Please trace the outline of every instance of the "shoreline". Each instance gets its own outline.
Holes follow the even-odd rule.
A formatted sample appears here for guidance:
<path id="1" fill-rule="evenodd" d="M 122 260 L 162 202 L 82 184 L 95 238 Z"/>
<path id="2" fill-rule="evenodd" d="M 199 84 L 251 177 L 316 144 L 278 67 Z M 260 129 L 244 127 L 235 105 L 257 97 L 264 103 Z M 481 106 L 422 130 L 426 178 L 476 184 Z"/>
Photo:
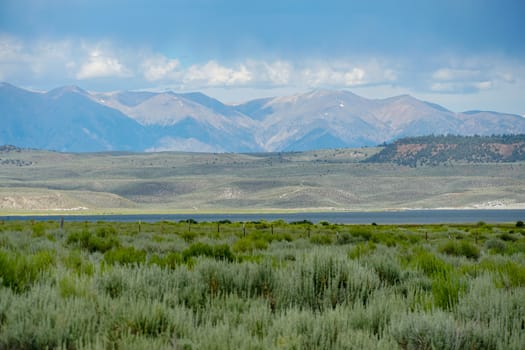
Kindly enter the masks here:
<path id="1" fill-rule="evenodd" d="M 425 211 L 429 212 L 434 211 L 455 211 L 459 212 L 466 211 L 490 211 L 525 210 L 525 204 L 517 206 L 491 207 L 492 206 L 474 207 L 447 207 L 425 208 L 391 208 L 369 209 L 334 209 L 320 208 L 298 209 L 271 209 L 249 210 L 236 209 L 228 210 L 223 209 L 215 210 L 212 209 L 208 210 L 122 210 L 118 209 L 104 210 L 36 210 L 4 211 L 0 210 L 0 217 L 21 216 L 109 216 L 156 215 L 246 215 L 269 214 L 273 215 L 314 214 L 333 213 L 337 214 L 350 213 L 384 213 L 407 212 Z"/>
<path id="2" fill-rule="evenodd" d="M 79 222 L 86 221 L 95 222 L 99 221 L 114 222 L 157 222 L 166 221 L 179 222 L 192 219 L 198 222 L 217 222 L 225 220 L 232 222 L 254 222 L 258 221 L 273 222 L 277 221 L 292 222 L 311 222 L 317 224 L 323 222 L 335 224 L 348 224 L 407 225 L 418 224 L 422 225 L 451 224 L 474 224 L 482 222 L 494 224 L 510 224 L 525 220 L 525 209 L 500 209 L 418 209 L 379 211 L 338 211 L 312 212 L 302 211 L 298 212 L 270 211 L 263 212 L 259 211 L 229 212 L 183 212 L 173 213 L 145 212 L 125 213 L 121 212 L 103 213 L 68 213 L 64 215 L 56 212 L 51 214 L 41 213 L 0 213 L 0 221 L 32 220 L 39 221 L 54 221 L 62 219 Z"/>
<path id="3" fill-rule="evenodd" d="M 236 208 L 228 209 L 224 208 L 214 209 L 199 209 L 198 208 L 165 210 L 147 209 L 110 208 L 104 209 L 90 209 L 85 207 L 75 208 L 53 209 L 0 209 L 0 217 L 9 216 L 98 216 L 125 215 L 228 215 L 273 214 L 294 214 L 329 213 L 376 213 L 383 212 L 387 213 L 398 212 L 423 211 L 458 211 L 481 210 L 525 210 L 525 203 L 513 203 L 505 204 L 499 201 L 494 203 L 490 202 L 485 203 L 459 207 L 401 207 L 379 208 L 344 208 L 326 207 L 304 208 L 268 208 L 246 209 Z"/>

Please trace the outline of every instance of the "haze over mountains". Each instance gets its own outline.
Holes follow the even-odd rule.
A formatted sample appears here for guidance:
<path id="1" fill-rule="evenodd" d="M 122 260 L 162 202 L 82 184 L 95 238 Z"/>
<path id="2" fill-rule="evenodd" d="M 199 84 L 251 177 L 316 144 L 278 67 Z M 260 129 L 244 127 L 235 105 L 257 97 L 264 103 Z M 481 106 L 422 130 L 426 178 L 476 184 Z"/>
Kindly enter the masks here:
<path id="1" fill-rule="evenodd" d="M 2 126 L 0 130 L 0 144 L 12 144 L 22 147 L 48 149 L 71 152 L 84 152 L 117 150 L 130 151 L 260 152 L 275 151 L 296 151 L 332 148 L 372 146 L 404 137 L 438 134 L 480 135 L 525 133 L 525 118 L 517 115 L 483 111 L 453 112 L 441 106 L 405 95 L 384 99 L 367 99 L 346 91 L 316 90 L 303 94 L 255 100 L 239 105 L 227 105 L 202 93 L 146 92 L 114 92 L 108 93 L 88 92 L 77 87 L 62 87 L 44 93 L 28 91 L 6 83 L 0 83 L 0 111 Z"/>

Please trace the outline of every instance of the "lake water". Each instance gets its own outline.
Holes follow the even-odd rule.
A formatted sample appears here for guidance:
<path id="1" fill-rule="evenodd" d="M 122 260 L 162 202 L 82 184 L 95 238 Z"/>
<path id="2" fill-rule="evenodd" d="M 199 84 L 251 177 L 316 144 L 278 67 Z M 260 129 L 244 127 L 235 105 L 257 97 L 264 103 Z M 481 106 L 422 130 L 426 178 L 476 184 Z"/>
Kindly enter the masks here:
<path id="1" fill-rule="evenodd" d="M 525 210 L 505 210 L 417 210 L 374 212 L 324 212 L 302 213 L 222 214 L 161 214 L 127 215 L 70 215 L 64 216 L 66 221 L 107 221 L 130 222 L 138 221 L 149 222 L 156 222 L 165 220 L 172 221 L 186 220 L 190 218 L 200 222 L 214 222 L 222 220 L 229 220 L 233 222 L 243 222 L 264 220 L 269 221 L 282 220 L 289 222 L 307 220 L 317 223 L 321 221 L 326 221 L 331 223 L 352 224 L 427 224 L 450 223 L 475 223 L 481 221 L 488 223 L 512 223 L 520 220 L 525 222 Z M 61 215 L 34 216 L 0 216 L 0 220 L 60 220 Z"/>

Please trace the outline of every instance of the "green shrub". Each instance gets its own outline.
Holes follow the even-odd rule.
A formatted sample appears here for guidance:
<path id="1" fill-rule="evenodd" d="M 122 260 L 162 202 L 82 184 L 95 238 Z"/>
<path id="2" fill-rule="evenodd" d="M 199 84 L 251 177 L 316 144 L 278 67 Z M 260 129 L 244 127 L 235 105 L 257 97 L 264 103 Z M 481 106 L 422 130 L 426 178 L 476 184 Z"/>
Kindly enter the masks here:
<path id="1" fill-rule="evenodd" d="M 120 245 L 118 238 L 108 232 L 112 231 L 101 228 L 96 235 L 91 234 L 89 231 L 85 230 L 69 234 L 65 242 L 70 245 L 76 245 L 83 249 L 86 249 L 91 252 L 99 252 L 104 253 L 109 250 Z"/>
<path id="2" fill-rule="evenodd" d="M 197 234 L 197 233 L 189 231 L 187 231 L 179 234 L 185 241 L 189 243 L 189 242 L 193 242 L 198 235 Z"/>
<path id="3" fill-rule="evenodd" d="M 32 226 L 32 236 L 35 237 L 41 237 L 45 236 L 46 231 L 45 229 L 45 225 L 43 222 L 39 222 L 33 225 Z"/>
<path id="4" fill-rule="evenodd" d="M 314 235 L 310 238 L 310 242 L 314 244 L 323 245 L 330 245 L 332 242 L 332 238 L 328 235 Z"/>
<path id="5" fill-rule="evenodd" d="M 510 255 L 517 254 L 525 254 L 525 240 L 522 239 L 522 240 L 515 242 L 506 245 L 506 251 L 505 253 Z"/>
<path id="6" fill-rule="evenodd" d="M 437 349 L 444 350 L 462 349 L 462 340 L 458 329 L 452 316 L 442 312 L 432 313 L 434 314 L 418 313 L 404 314 L 391 322 L 391 333 L 402 349 L 425 350 Z"/>
<path id="7" fill-rule="evenodd" d="M 520 220 L 518 221 L 517 221 L 515 226 L 521 228 L 525 226 L 524 222 Z"/>
<path id="8" fill-rule="evenodd" d="M 257 239 L 253 241 L 253 245 L 254 249 L 259 250 L 266 250 L 268 247 L 268 242 L 265 240 L 261 239 Z"/>
<path id="9" fill-rule="evenodd" d="M 132 247 L 117 247 L 107 251 L 104 255 L 104 261 L 111 265 L 116 263 L 124 265 L 129 264 L 141 264 L 145 262 L 146 258 L 146 252 L 143 250 L 139 250 Z"/>
<path id="10" fill-rule="evenodd" d="M 233 243 L 232 248 L 234 252 L 243 253 L 252 252 L 254 248 L 251 239 L 247 237 L 244 237 L 237 240 Z"/>
<path id="11" fill-rule="evenodd" d="M 342 245 L 350 244 L 352 241 L 352 236 L 348 233 L 343 233 L 339 235 L 338 234 L 336 241 L 337 244 Z"/>
<path id="12" fill-rule="evenodd" d="M 370 239 L 375 243 L 381 243 L 389 247 L 393 247 L 397 245 L 397 240 L 395 236 L 391 233 L 380 232 L 377 232 L 373 233 Z"/>
<path id="13" fill-rule="evenodd" d="M 293 242 L 293 238 L 291 234 L 287 233 L 280 233 L 272 236 L 272 240 L 281 241 Z"/>
<path id="14" fill-rule="evenodd" d="M 172 323 L 167 308 L 160 303 L 157 302 L 152 305 L 144 305 L 148 307 L 133 307 L 131 312 L 126 313 L 127 318 L 126 323 L 129 332 L 134 335 L 145 335 L 149 337 L 157 337 L 163 333 L 172 331 Z"/>
<path id="15" fill-rule="evenodd" d="M 129 288 L 129 282 L 124 277 L 122 271 L 111 269 L 103 272 L 96 280 L 96 286 L 100 289 L 105 293 L 112 298 L 118 298 L 123 294 L 125 290 Z"/>
<path id="16" fill-rule="evenodd" d="M 85 285 L 83 285 L 79 279 L 68 275 L 66 275 L 58 280 L 58 288 L 61 298 L 76 297 L 83 297 L 87 296 L 89 291 Z"/>
<path id="17" fill-rule="evenodd" d="M 475 260 L 479 259 L 480 253 L 480 249 L 475 245 L 466 241 L 462 241 L 458 243 L 454 241 L 449 241 L 441 246 L 437 249 L 442 253 L 449 255 L 459 256 L 463 256 L 470 259 L 475 259 Z"/>
<path id="18" fill-rule="evenodd" d="M 499 239 L 490 239 L 485 242 L 485 248 L 494 253 L 502 254 L 505 252 L 506 248 L 506 243 Z"/>
<path id="19" fill-rule="evenodd" d="M 157 265 L 163 268 L 175 269 L 177 266 L 183 263 L 183 259 L 181 255 L 177 252 L 171 252 L 161 257 L 157 255 L 152 255 L 149 260 L 149 263 Z"/>
<path id="20" fill-rule="evenodd" d="M 441 245 L 438 249 L 439 252 L 444 253 L 448 255 L 453 255 L 457 256 L 460 255 L 459 252 L 459 248 L 457 243 L 453 241 L 447 241 L 445 244 Z"/>
<path id="21" fill-rule="evenodd" d="M 268 223 L 263 221 L 259 222 L 255 222 L 253 223 L 256 230 L 264 230 L 269 228 L 272 226 Z"/>
<path id="22" fill-rule="evenodd" d="M 518 240 L 518 238 L 509 233 L 505 233 L 507 232 L 501 234 L 497 237 L 504 241 L 510 242 L 514 242 Z"/>
<path id="23" fill-rule="evenodd" d="M 50 266 L 54 264 L 54 254 L 48 251 L 41 251 L 31 255 L 24 255 L 17 252 L 0 251 L 0 280 L 3 286 L 11 288 L 14 292 L 22 292 L 28 289 L 38 277 L 40 273 L 47 270 Z"/>
<path id="24" fill-rule="evenodd" d="M 419 251 L 412 258 L 412 264 L 414 265 L 425 274 L 430 277 L 437 276 L 442 276 L 447 274 L 453 269 L 450 265 L 446 263 L 442 260 L 431 253 L 423 251 Z"/>
<path id="25" fill-rule="evenodd" d="M 188 259 L 192 257 L 203 256 L 213 256 L 213 248 L 212 246 L 205 243 L 199 242 L 193 244 L 182 252 L 183 260 L 185 261 L 190 260 Z"/>
<path id="26" fill-rule="evenodd" d="M 387 285 L 395 285 L 400 283 L 403 279 L 403 273 L 399 262 L 391 257 L 382 255 L 375 254 L 371 259 L 367 259 L 366 261 L 371 263 L 372 266 L 379 277 L 380 280 Z"/>
<path id="27" fill-rule="evenodd" d="M 94 252 L 98 251 L 99 252 L 104 253 L 112 249 L 120 246 L 120 243 L 117 238 L 113 237 L 101 237 L 93 235 L 89 237 L 87 247 L 86 247 L 90 252 Z"/>
<path id="28" fill-rule="evenodd" d="M 480 256 L 480 251 L 479 247 L 473 244 L 466 241 L 462 241 L 459 245 L 461 255 L 466 257 L 466 258 L 478 260 Z"/>
<path id="29" fill-rule="evenodd" d="M 498 266 L 499 277 L 499 284 L 507 288 L 525 287 L 525 266 L 521 264 L 514 262 L 510 261 L 506 261 L 506 262 Z"/>
<path id="30" fill-rule="evenodd" d="M 349 232 L 352 236 L 360 239 L 361 240 L 367 241 L 371 239 L 372 237 L 372 233 L 370 229 L 363 227 L 353 227 Z"/>
<path id="31" fill-rule="evenodd" d="M 364 256 L 371 254 L 376 248 L 376 247 L 375 243 L 371 242 L 367 242 L 367 243 L 362 242 L 357 244 L 353 247 L 352 247 L 348 253 L 349 258 L 354 259 L 358 259 Z"/>
<path id="32" fill-rule="evenodd" d="M 268 243 L 272 239 L 266 239 L 266 236 L 258 235 L 254 235 L 250 234 L 249 236 L 241 238 L 235 241 L 235 242 L 232 246 L 233 252 L 248 253 L 254 250 L 266 250 L 268 247 Z"/>
<path id="33" fill-rule="evenodd" d="M 66 267 L 74 271 L 78 274 L 82 274 L 93 275 L 94 271 L 94 264 L 83 258 L 81 252 L 77 250 L 72 250 L 67 256 L 63 258 L 63 262 Z"/>
<path id="34" fill-rule="evenodd" d="M 293 225 L 306 225 L 310 226 L 314 225 L 312 221 L 306 220 L 302 220 L 300 221 L 293 221 L 288 224 Z"/>
<path id="35" fill-rule="evenodd" d="M 96 236 L 104 238 L 109 237 L 115 236 L 117 233 L 116 229 L 112 226 L 103 226 L 105 227 L 101 227 L 96 230 Z"/>
<path id="36" fill-rule="evenodd" d="M 89 240 L 90 236 L 91 238 L 91 234 L 88 230 L 84 230 L 80 232 L 74 232 L 69 234 L 65 242 L 69 245 L 73 245 L 77 244 L 78 245 L 82 248 L 87 248 Z"/>
<path id="37" fill-rule="evenodd" d="M 276 286 L 277 281 L 276 280 L 274 269 L 271 264 L 265 262 L 257 264 L 250 278 L 250 294 L 253 295 L 263 296 L 271 299 L 273 291 Z"/>
<path id="38" fill-rule="evenodd" d="M 218 260 L 233 261 L 235 258 L 234 254 L 231 252 L 230 247 L 226 244 L 221 244 L 219 245 L 213 246 L 212 251 L 212 257 Z"/>
<path id="39" fill-rule="evenodd" d="M 446 274 L 438 275 L 434 276 L 432 282 L 432 293 L 434 300 L 434 304 L 435 306 L 444 310 L 449 310 L 453 308 L 458 302 L 461 294 L 465 292 L 466 286 L 460 278 L 460 277 L 453 273 L 444 273 Z"/>
<path id="40" fill-rule="evenodd" d="M 233 261 L 235 258 L 234 254 L 231 252 L 230 247 L 226 244 L 212 246 L 202 242 L 198 242 L 193 244 L 182 252 L 182 257 L 185 262 L 189 261 L 191 257 L 205 256 L 214 258 L 218 260 L 222 260 Z"/>

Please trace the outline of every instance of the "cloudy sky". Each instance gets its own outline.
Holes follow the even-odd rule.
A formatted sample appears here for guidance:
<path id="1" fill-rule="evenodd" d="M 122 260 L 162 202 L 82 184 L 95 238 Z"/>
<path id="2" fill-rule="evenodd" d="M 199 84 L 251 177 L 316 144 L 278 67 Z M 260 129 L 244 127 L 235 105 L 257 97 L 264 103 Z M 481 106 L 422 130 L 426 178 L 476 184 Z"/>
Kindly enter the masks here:
<path id="1" fill-rule="evenodd" d="M 102 91 L 138 89 L 188 91 L 202 91 L 229 103 L 241 102 L 251 98 L 301 92 L 317 88 L 346 89 L 367 97 L 382 98 L 406 93 L 441 104 L 453 110 L 486 109 L 525 115 L 525 0 L 317 0 L 267 0 L 263 1 L 225 0 L 0 0 L 0 80 L 31 89 L 46 90 L 57 86 L 74 84 L 86 89 Z"/>

